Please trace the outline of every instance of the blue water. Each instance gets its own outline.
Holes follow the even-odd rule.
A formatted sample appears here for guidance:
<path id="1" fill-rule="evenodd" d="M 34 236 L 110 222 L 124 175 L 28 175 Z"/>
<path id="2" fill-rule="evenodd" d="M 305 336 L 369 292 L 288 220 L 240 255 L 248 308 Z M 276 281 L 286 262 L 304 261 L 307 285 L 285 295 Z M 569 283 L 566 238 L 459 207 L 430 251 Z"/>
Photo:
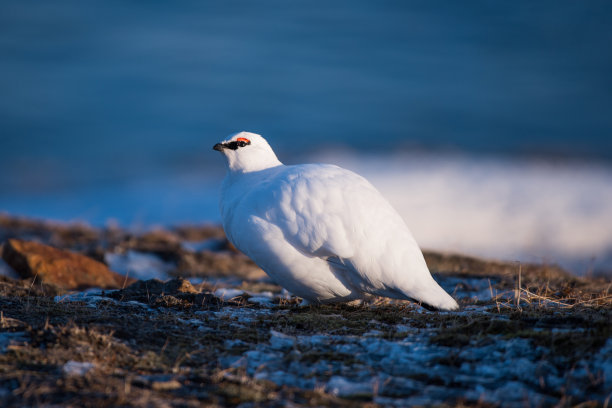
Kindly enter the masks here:
<path id="1" fill-rule="evenodd" d="M 323 151 L 329 159 L 339 153 L 360 156 L 411 153 L 443 157 L 456 154 L 504 160 L 544 158 L 548 161 L 612 166 L 612 1 L 549 0 L 536 2 L 460 1 L 282 1 L 164 2 L 56 0 L 52 2 L 4 0 L 0 4 L 0 212 L 100 224 L 111 218 L 128 225 L 218 220 L 216 187 L 223 174 L 222 161 L 210 146 L 230 133 L 244 129 L 265 135 L 283 160 L 294 163 Z"/>
<path id="2" fill-rule="evenodd" d="M 408 149 L 449 150 L 520 155 L 543 155 L 612 161 L 612 3 L 607 1 L 475 2 L 333 1 L 289 2 L 285 1 L 159 2 L 62 0 L 45 2 L 19 0 L 0 2 L 0 190 L 50 190 L 149 177 L 206 165 L 211 144 L 231 132 L 245 129 L 265 134 L 280 151 L 289 155 L 330 144 L 360 151 Z"/>

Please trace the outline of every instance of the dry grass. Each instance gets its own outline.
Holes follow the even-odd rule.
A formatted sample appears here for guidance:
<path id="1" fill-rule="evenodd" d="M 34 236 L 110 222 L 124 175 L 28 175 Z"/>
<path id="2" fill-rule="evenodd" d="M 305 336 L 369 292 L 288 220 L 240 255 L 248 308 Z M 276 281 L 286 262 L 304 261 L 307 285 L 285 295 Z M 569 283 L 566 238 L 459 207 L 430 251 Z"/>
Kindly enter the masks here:
<path id="1" fill-rule="evenodd" d="M 580 382 L 571 380 L 573 373 L 594 357 L 612 336 L 612 298 L 609 280 L 577 278 L 554 266 L 491 261 L 427 252 L 427 262 L 439 280 L 456 279 L 453 290 L 463 309 L 456 313 L 432 313 L 410 302 L 373 297 L 351 304 L 300 307 L 298 298 L 280 299 L 265 307 L 251 302 L 249 294 L 223 301 L 210 293 L 218 284 L 205 282 L 192 288 L 180 279 L 167 284 L 149 281 L 108 294 L 95 302 L 52 299 L 61 292 L 52 286 L 0 277 L 0 367 L 0 396 L 5 406 L 96 406 L 172 407 L 209 406 L 375 406 L 374 397 L 404 398 L 426 395 L 426 390 L 449 389 L 448 398 L 435 400 L 442 406 L 498 406 L 481 398 L 463 396 L 477 383 L 460 383 L 457 374 L 460 367 L 485 363 L 469 359 L 470 353 L 496 345 L 518 341 L 527 347 L 526 355 L 567 381 L 559 388 L 537 378 L 513 378 L 548 399 L 546 405 L 570 406 L 580 404 L 606 405 L 601 372 L 593 372 Z M 182 276 L 229 276 L 234 269 L 243 268 L 235 288 L 252 292 L 270 291 L 279 294 L 280 286 L 260 279 L 252 265 L 226 248 L 220 254 L 187 253 L 177 243 L 186 237 L 222 239 L 219 229 L 210 227 L 178 229 L 136 237 L 116 229 L 101 231 L 82 226 L 60 226 L 0 217 L 0 237 L 29 235 L 62 247 L 101 257 L 105 251 L 143 250 L 153 252 L 180 265 L 173 273 Z M 399 376 L 418 384 L 417 391 L 400 388 L 388 390 L 395 377 L 377 385 L 374 395 L 354 399 L 337 397 L 326 391 L 325 382 L 335 375 L 348 376 L 364 368 L 372 378 L 380 373 L 379 358 L 342 351 L 344 347 L 360 343 L 366 337 L 403 346 L 408 339 L 414 347 L 435 351 L 436 358 Z M 229 367 L 222 361 L 271 347 L 271 332 L 279 332 L 292 338 L 326 335 L 336 339 L 327 347 L 298 343 L 279 358 L 282 366 L 306 370 L 320 382 L 310 390 L 256 379 L 244 366 Z M 82 375 L 70 375 L 64 368 L 71 361 L 93 363 L 93 368 Z M 479 283 L 488 295 L 476 299 L 469 294 L 484 291 L 470 287 L 470 280 Z M 503 371 L 517 361 L 485 361 Z M 328 368 L 320 374 L 312 370 L 320 364 Z M 266 372 L 264 363 L 255 373 Z"/>

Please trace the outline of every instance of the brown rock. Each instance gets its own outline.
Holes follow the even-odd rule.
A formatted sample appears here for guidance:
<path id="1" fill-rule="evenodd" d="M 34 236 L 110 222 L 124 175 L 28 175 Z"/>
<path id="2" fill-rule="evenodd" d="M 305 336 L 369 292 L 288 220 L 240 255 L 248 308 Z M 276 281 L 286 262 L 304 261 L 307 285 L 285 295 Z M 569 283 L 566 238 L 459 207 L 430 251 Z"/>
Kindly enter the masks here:
<path id="1" fill-rule="evenodd" d="M 124 287 L 136 280 L 126 277 L 109 270 L 106 265 L 83 255 L 59 249 L 35 242 L 10 239 L 4 246 L 2 257 L 21 277 L 26 278 L 34 277 L 42 282 L 52 284 L 64 289 L 71 290 L 95 287 L 106 289 L 115 289 Z"/>

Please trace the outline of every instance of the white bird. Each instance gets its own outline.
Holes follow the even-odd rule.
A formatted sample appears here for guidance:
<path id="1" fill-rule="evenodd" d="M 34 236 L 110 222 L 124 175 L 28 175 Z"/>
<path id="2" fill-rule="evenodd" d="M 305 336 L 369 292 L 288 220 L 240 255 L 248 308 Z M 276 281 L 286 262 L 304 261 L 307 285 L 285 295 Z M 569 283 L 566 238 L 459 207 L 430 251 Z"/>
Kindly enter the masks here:
<path id="1" fill-rule="evenodd" d="M 296 295 L 312 303 L 328 303 L 349 301 L 363 298 L 365 293 L 393 298 L 415 300 L 439 309 L 450 310 L 458 309 L 458 303 L 436 283 L 429 271 L 421 251 L 404 221 L 384 197 L 364 178 L 350 171 L 334 165 L 324 164 L 283 165 L 264 138 L 254 133 L 239 132 L 214 145 L 214 149 L 224 154 L 228 170 L 222 185 L 220 207 L 223 225 L 229 241 L 249 257 L 277 283 Z"/>

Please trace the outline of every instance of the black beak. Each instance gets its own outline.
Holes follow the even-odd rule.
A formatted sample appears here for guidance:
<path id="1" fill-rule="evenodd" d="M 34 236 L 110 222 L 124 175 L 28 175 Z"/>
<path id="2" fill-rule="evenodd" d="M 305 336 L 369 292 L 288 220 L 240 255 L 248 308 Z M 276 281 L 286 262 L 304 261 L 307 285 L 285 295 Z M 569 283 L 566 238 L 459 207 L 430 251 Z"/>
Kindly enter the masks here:
<path id="1" fill-rule="evenodd" d="M 222 152 L 225 147 L 222 143 L 218 143 L 213 146 L 213 148 L 214 150 Z"/>

